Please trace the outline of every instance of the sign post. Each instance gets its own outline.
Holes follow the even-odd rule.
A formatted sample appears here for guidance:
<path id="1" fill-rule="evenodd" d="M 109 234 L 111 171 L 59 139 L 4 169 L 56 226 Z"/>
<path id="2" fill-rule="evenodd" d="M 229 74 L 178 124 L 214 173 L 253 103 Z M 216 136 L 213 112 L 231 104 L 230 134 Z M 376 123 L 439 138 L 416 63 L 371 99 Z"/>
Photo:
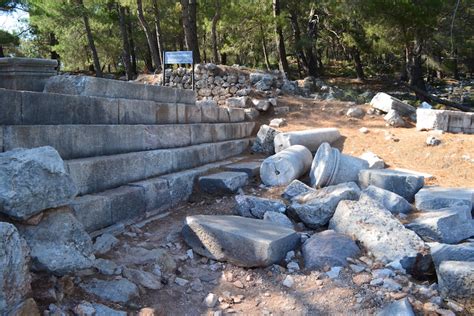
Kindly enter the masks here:
<path id="1" fill-rule="evenodd" d="M 195 90 L 195 82 L 194 63 L 193 52 L 191 51 L 178 51 L 170 52 L 164 51 L 163 54 L 163 71 L 162 84 L 164 87 L 165 83 L 165 73 L 166 65 L 169 64 L 191 64 L 192 66 L 192 89 Z"/>

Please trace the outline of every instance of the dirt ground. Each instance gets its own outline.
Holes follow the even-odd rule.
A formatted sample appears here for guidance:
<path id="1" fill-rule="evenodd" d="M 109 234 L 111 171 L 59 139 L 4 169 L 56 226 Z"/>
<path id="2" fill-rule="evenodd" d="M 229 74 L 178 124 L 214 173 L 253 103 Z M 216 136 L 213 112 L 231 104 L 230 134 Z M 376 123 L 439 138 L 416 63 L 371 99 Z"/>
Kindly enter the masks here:
<path id="1" fill-rule="evenodd" d="M 329 279 L 323 271 L 287 271 L 284 262 L 265 269 L 249 269 L 236 267 L 230 264 L 213 262 L 194 253 L 191 259 L 187 254 L 188 248 L 179 234 L 186 216 L 196 214 L 233 214 L 235 203 L 232 196 L 211 196 L 195 192 L 190 201 L 170 211 L 168 215 L 141 226 L 129 226 L 125 233 L 119 234 L 120 244 L 103 257 L 114 261 L 126 247 L 163 248 L 177 261 L 177 268 L 162 277 L 163 288 L 159 290 L 146 290 L 142 288 L 140 298 L 122 306 L 100 300 L 84 293 L 77 285 L 82 281 L 94 277 L 107 279 L 93 271 L 83 276 L 57 278 L 37 275 L 33 286 L 37 300 L 42 310 L 47 309 L 49 304 L 53 302 L 65 311 L 71 311 L 74 306 L 84 300 L 103 303 L 114 309 L 127 311 L 131 315 L 225 315 L 229 314 L 246 315 L 372 315 L 388 302 L 408 296 L 417 314 L 422 315 L 453 315 L 454 310 L 459 315 L 474 314 L 473 301 L 441 301 L 436 290 L 429 288 L 430 282 L 417 281 L 401 273 L 394 278 L 404 287 L 398 292 L 381 287 L 358 283 L 372 270 L 383 265 L 366 257 L 356 259 L 356 263 L 366 266 L 366 272 L 356 273 L 349 268 L 344 268 L 338 278 Z M 474 135 L 441 134 L 436 136 L 441 139 L 441 146 L 431 147 L 424 144 L 429 132 L 418 132 L 413 126 L 406 128 L 387 128 L 382 116 L 367 115 L 362 119 L 356 119 L 345 116 L 349 102 L 322 102 L 296 97 L 282 97 L 278 99 L 279 105 L 288 105 L 291 111 L 283 116 L 288 122 L 282 131 L 301 130 L 322 127 L 338 127 L 344 137 L 336 145 L 346 154 L 358 156 L 366 151 L 371 151 L 383 158 L 390 168 L 404 168 L 432 174 L 434 178 L 427 183 L 451 187 L 474 187 Z M 243 189 L 246 194 L 274 197 L 282 193 L 282 188 L 263 188 L 257 179 Z M 214 308 L 206 308 L 202 302 L 209 292 L 219 296 L 219 301 Z M 288 274 L 295 280 L 291 289 L 281 284 Z M 259 123 L 268 123 L 274 116 L 271 112 L 259 118 Z M 175 281 L 177 276 L 190 282 L 179 286 Z M 301 254 L 297 250 L 296 257 L 303 268 Z M 136 268 L 150 271 L 153 267 L 145 265 Z M 358 130 L 363 126 L 370 131 L 365 135 Z M 56 294 L 54 299 L 44 293 L 50 293 L 52 288 Z M 262 158 L 252 154 L 249 158 Z"/>

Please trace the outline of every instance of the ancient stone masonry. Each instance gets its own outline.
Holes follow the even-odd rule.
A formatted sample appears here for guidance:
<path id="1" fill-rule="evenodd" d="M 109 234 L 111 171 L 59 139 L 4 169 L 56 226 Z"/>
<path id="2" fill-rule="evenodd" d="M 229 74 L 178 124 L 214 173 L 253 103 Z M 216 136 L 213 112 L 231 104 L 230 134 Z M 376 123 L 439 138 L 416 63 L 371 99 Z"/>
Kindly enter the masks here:
<path id="1" fill-rule="evenodd" d="M 417 121 L 416 128 L 419 130 L 441 130 L 447 132 L 457 133 L 474 134 L 474 113 L 470 113 L 457 111 L 424 109 L 419 108 L 416 113 L 417 115 Z"/>

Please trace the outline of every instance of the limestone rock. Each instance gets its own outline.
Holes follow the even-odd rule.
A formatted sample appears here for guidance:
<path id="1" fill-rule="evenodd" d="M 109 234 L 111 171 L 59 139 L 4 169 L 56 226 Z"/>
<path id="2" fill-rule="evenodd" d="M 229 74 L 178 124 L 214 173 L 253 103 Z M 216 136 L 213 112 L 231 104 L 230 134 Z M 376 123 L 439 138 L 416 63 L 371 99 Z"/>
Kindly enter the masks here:
<path id="1" fill-rule="evenodd" d="M 370 185 L 362 191 L 360 198 L 362 199 L 369 198 L 374 200 L 382 204 L 386 209 L 395 214 L 402 213 L 406 214 L 412 211 L 412 207 L 406 199 L 397 194 L 372 185 Z"/>
<path id="2" fill-rule="evenodd" d="M 125 247 L 119 251 L 117 257 L 116 262 L 126 265 L 134 264 L 134 265 L 157 264 L 161 270 L 171 273 L 176 269 L 176 263 L 173 258 L 166 250 L 159 248 L 154 248 L 150 250 L 142 247 Z"/>
<path id="3" fill-rule="evenodd" d="M 415 316 L 415 314 L 411 305 L 407 298 L 403 298 L 403 299 L 396 301 L 391 302 L 391 303 L 384 307 L 381 311 L 376 314 L 378 316 Z"/>
<path id="4" fill-rule="evenodd" d="M 93 246 L 94 250 L 94 253 L 100 255 L 107 253 L 109 251 L 119 243 L 119 240 L 112 235 L 107 233 L 106 233 L 98 237 L 97 237 L 97 238 Z"/>
<path id="5" fill-rule="evenodd" d="M 238 195 L 234 197 L 237 204 L 236 208 L 239 215 L 241 216 L 253 218 L 263 219 L 265 212 L 273 212 L 284 213 L 286 210 L 286 205 L 279 200 L 263 198 L 254 196 L 246 195 Z"/>
<path id="6" fill-rule="evenodd" d="M 384 160 L 372 152 L 368 151 L 369 152 L 365 152 L 358 158 L 360 158 L 367 161 L 369 165 L 369 169 L 383 169 L 385 168 L 385 164 Z"/>
<path id="7" fill-rule="evenodd" d="M 45 271 L 59 275 L 62 275 L 92 267 L 94 258 L 92 241 L 89 235 L 84 229 L 83 225 L 74 217 L 69 207 L 65 207 L 48 211 L 44 216 L 42 220 L 37 226 L 19 225 L 19 229 L 21 234 L 26 240 L 31 250 L 31 255 L 33 262 L 33 269 L 40 271 Z"/>
<path id="8" fill-rule="evenodd" d="M 252 151 L 258 153 L 263 153 L 271 155 L 275 153 L 274 140 L 275 136 L 280 133 L 280 132 L 273 128 L 267 125 L 262 125 L 259 130 L 256 137 L 255 141 L 252 147 Z"/>
<path id="9" fill-rule="evenodd" d="M 349 117 L 360 118 L 364 117 L 365 113 L 365 112 L 362 108 L 356 107 L 352 107 L 347 110 L 346 115 Z"/>
<path id="10" fill-rule="evenodd" d="M 295 214 L 306 226 L 313 228 L 318 228 L 327 225 L 334 213 L 338 204 L 342 200 L 358 200 L 360 195 L 360 188 L 353 182 L 349 182 L 342 184 L 326 187 L 313 192 L 297 196 L 293 201 L 290 207 L 291 212 Z"/>
<path id="11" fill-rule="evenodd" d="M 398 112 L 394 110 L 390 110 L 384 117 L 384 119 L 390 126 L 397 127 L 402 127 L 406 126 L 406 123 Z"/>
<path id="12" fill-rule="evenodd" d="M 47 146 L 30 149 L 16 149 L 8 152 L 0 153 L 0 212 L 5 214 L 17 220 L 25 220 L 39 213 L 45 209 L 52 208 L 68 204 L 77 193 L 77 189 L 71 178 L 67 173 L 63 161 L 56 150 L 51 147 Z"/>
<path id="13" fill-rule="evenodd" d="M 281 118 L 275 118 L 270 121 L 269 126 L 272 127 L 277 128 L 282 127 L 287 125 L 287 121 L 285 119 Z"/>
<path id="14" fill-rule="evenodd" d="M 238 266 L 245 267 L 265 267 L 278 262 L 284 258 L 287 252 L 294 249 L 299 244 L 299 237 L 294 230 L 260 220 L 236 216 L 202 215 L 188 216 L 182 231 L 184 239 L 188 245 L 192 247 L 195 252 L 203 256 L 220 261 L 227 261 Z"/>
<path id="15" fill-rule="evenodd" d="M 256 110 L 263 112 L 264 112 L 268 111 L 271 106 L 271 104 L 268 100 L 264 100 L 252 99 L 252 102 Z"/>
<path id="16" fill-rule="evenodd" d="M 214 194 L 225 193 L 235 193 L 240 188 L 244 186 L 248 183 L 248 175 L 244 172 L 240 172 L 227 171 L 199 177 L 199 185 L 202 190 L 208 193 Z"/>
<path id="17" fill-rule="evenodd" d="M 317 191 L 315 189 L 310 187 L 304 183 L 298 180 L 293 180 L 286 188 L 282 194 L 282 197 L 288 200 L 292 200 L 296 197 L 302 194 L 303 194 L 309 193 Z"/>
<path id="18" fill-rule="evenodd" d="M 154 290 L 161 289 L 162 287 L 161 281 L 159 277 L 154 274 L 149 272 L 136 269 L 126 268 L 123 271 L 123 276 L 127 278 L 130 281 L 134 283 L 142 286 L 148 289 Z"/>
<path id="19" fill-rule="evenodd" d="M 255 109 L 253 108 L 249 108 L 251 109 L 244 109 L 245 115 L 245 119 L 248 121 L 254 121 L 259 117 L 260 113 Z"/>
<path id="20" fill-rule="evenodd" d="M 442 209 L 426 213 L 420 214 L 412 221 L 405 226 L 414 231 L 425 240 L 434 241 L 451 244 L 457 243 L 474 235 L 474 221 L 471 215 L 471 210 L 466 208 L 462 209 Z"/>
<path id="21" fill-rule="evenodd" d="M 285 214 L 271 211 L 266 211 L 263 217 L 264 222 L 265 221 L 271 222 L 291 229 L 294 229 L 294 225 L 291 221 Z"/>
<path id="22" fill-rule="evenodd" d="M 359 183 L 363 189 L 371 185 L 393 192 L 403 197 L 409 202 L 413 202 L 415 195 L 424 185 L 424 177 L 418 174 L 388 169 L 368 169 L 364 170 L 361 170 L 359 174 Z"/>
<path id="23" fill-rule="evenodd" d="M 92 303 L 93 308 L 94 306 L 95 312 L 95 316 L 127 316 L 127 313 L 123 311 L 119 311 L 112 309 L 107 306 L 100 304 L 96 303 Z"/>
<path id="24" fill-rule="evenodd" d="M 394 261 L 399 261 L 402 267 L 410 273 L 415 270 L 418 271 L 427 271 L 431 262 L 425 243 L 412 231 L 406 228 L 387 210 L 381 205 L 374 201 L 367 200 L 365 201 L 341 201 L 336 209 L 334 215 L 330 221 L 329 228 L 358 240 L 369 251 L 373 254 L 376 259 L 386 263 Z"/>
<path id="25" fill-rule="evenodd" d="M 360 250 L 354 241 L 349 237 L 345 235 L 337 233 L 332 230 L 328 230 L 315 234 L 302 245 L 302 252 L 306 269 L 314 270 L 322 270 L 326 266 L 332 267 L 339 266 L 345 266 L 348 264 L 346 258 L 350 257 L 354 258 L 360 254 Z"/>
<path id="26" fill-rule="evenodd" d="M 29 272 L 29 250 L 27 244 L 20 236 L 17 230 L 11 223 L 0 222 L 0 314 L 8 314 L 8 311 L 12 310 L 22 303 L 22 302 L 29 293 L 31 289 L 30 284 L 31 278 Z"/>
<path id="27" fill-rule="evenodd" d="M 437 270 L 438 284 L 439 291 L 443 297 L 461 298 L 472 298 L 474 295 L 474 262 L 458 261 L 443 261 L 439 266 Z"/>
<path id="28" fill-rule="evenodd" d="M 391 110 L 398 111 L 401 115 L 405 116 L 409 116 L 416 113 L 416 108 L 389 95 L 385 93 L 381 92 L 375 95 L 371 100 L 370 105 L 376 109 L 386 113 L 390 112 Z"/>
<path id="29" fill-rule="evenodd" d="M 240 97 L 236 97 L 228 98 L 226 101 L 226 106 L 230 108 L 247 108 L 251 106 L 251 102 L 248 97 L 244 96 Z"/>
<path id="30" fill-rule="evenodd" d="M 88 293 L 96 296 L 104 300 L 113 302 L 118 303 L 126 303 L 135 298 L 138 297 L 139 293 L 138 287 L 133 283 L 125 279 L 117 279 L 109 281 L 105 280 L 94 279 L 84 282 L 79 285 L 82 289 Z"/>
<path id="31" fill-rule="evenodd" d="M 437 267 L 444 261 L 469 261 L 474 262 L 474 242 L 464 243 L 456 245 L 452 245 L 433 242 L 428 244 L 430 248 L 432 258 L 435 265 Z"/>
<path id="32" fill-rule="evenodd" d="M 461 208 L 465 206 L 472 210 L 474 206 L 474 188 L 448 188 L 433 186 L 427 186 L 419 190 L 415 197 L 415 205 L 418 210 L 433 210 L 447 208 Z"/>

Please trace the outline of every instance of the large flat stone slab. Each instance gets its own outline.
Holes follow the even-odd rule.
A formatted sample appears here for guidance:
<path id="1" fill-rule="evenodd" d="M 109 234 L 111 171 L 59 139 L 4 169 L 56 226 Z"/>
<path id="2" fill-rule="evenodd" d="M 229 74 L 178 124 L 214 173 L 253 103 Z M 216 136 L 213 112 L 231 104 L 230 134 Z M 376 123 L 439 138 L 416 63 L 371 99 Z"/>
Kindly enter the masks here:
<path id="1" fill-rule="evenodd" d="M 248 175 L 244 172 L 236 172 L 226 171 L 203 176 L 199 178 L 199 185 L 202 191 L 213 194 L 226 193 L 235 193 L 240 188 L 244 186 L 248 183 Z"/>
<path id="2" fill-rule="evenodd" d="M 373 98 L 370 103 L 371 106 L 383 112 L 387 113 L 391 110 L 397 111 L 399 113 L 403 116 L 409 116 L 416 112 L 416 108 L 406 103 L 402 102 L 402 101 L 387 94 L 382 92 L 378 92 Z"/>
<path id="3" fill-rule="evenodd" d="M 405 214 L 411 212 L 413 208 L 406 199 L 397 194 L 372 185 L 369 185 L 366 189 L 362 191 L 361 195 L 361 199 L 369 198 L 375 200 L 383 205 L 387 209 L 392 213 L 396 214 L 401 213 Z"/>
<path id="4" fill-rule="evenodd" d="M 24 149 L 19 149 L 3 153 L 0 153 L 0 212 L 17 220 L 25 220 L 39 213 L 45 209 L 61 206 L 68 204 L 71 200 L 77 194 L 77 190 L 72 178 L 68 175 L 63 161 L 56 150 L 51 147 L 41 147 L 28 150 Z"/>
<path id="5" fill-rule="evenodd" d="M 240 172 L 245 172 L 250 177 L 254 177 L 259 175 L 260 171 L 261 162 L 259 161 L 249 161 L 247 162 L 241 162 L 228 165 L 223 168 L 226 170 Z"/>
<path id="6" fill-rule="evenodd" d="M 474 207 L 474 188 L 450 188 L 431 186 L 421 188 L 415 196 L 415 205 L 418 210 L 435 210 L 437 209 L 459 207 L 461 208 L 465 206 L 472 210 Z"/>
<path id="7" fill-rule="evenodd" d="M 470 261 L 474 262 L 474 242 L 463 243 L 456 245 L 445 244 L 434 242 L 432 243 L 428 243 L 435 266 L 437 267 L 444 261 Z"/>
<path id="8" fill-rule="evenodd" d="M 399 261 L 403 268 L 410 273 L 417 271 L 428 271 L 432 259 L 428 256 L 428 250 L 423 241 L 416 233 L 406 228 L 387 210 L 381 205 L 373 201 L 367 200 L 365 201 L 341 201 L 336 209 L 334 215 L 330 221 L 329 228 L 358 240 L 369 251 L 379 260 L 386 262 Z"/>
<path id="9" fill-rule="evenodd" d="M 474 295 L 474 262 L 470 261 L 444 261 L 439 266 L 437 270 L 438 284 L 439 291 L 443 297 L 460 298 L 472 298 Z"/>
<path id="10" fill-rule="evenodd" d="M 359 183 L 363 189 L 371 185 L 390 191 L 399 195 L 406 199 L 409 202 L 413 202 L 415 195 L 424 185 L 424 178 L 423 176 L 412 173 L 388 169 L 368 169 L 359 171 Z"/>
<path id="11" fill-rule="evenodd" d="M 284 258 L 287 252 L 294 249 L 299 244 L 299 237 L 294 230 L 265 221 L 236 216 L 202 215 L 188 216 L 182 231 L 186 243 L 192 247 L 195 252 L 214 260 L 229 262 L 238 266 L 247 267 L 265 267 L 278 262 Z"/>

